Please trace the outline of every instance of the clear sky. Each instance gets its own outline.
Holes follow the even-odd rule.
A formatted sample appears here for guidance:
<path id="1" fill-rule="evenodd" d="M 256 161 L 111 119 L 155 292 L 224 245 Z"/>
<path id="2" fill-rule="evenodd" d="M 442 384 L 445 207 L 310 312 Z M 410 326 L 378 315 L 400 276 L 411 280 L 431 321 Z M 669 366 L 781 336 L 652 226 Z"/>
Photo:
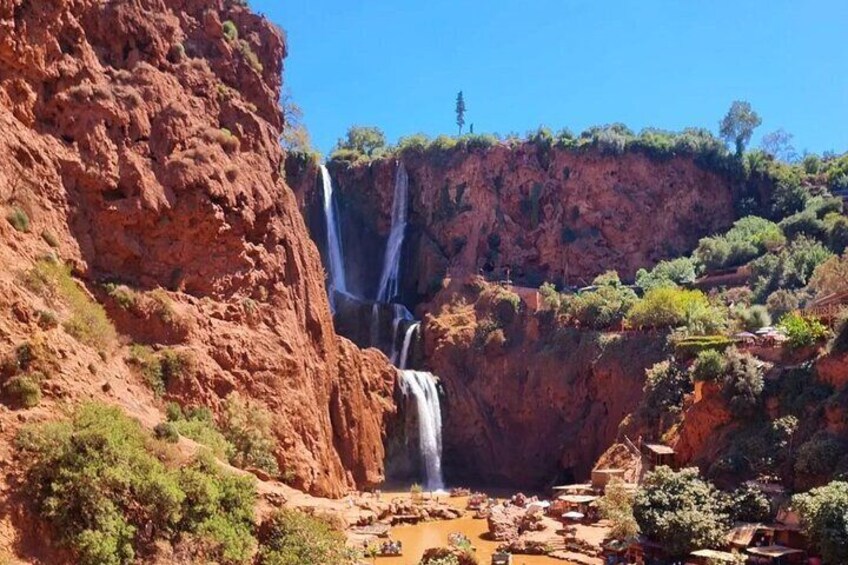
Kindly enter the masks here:
<path id="1" fill-rule="evenodd" d="M 792 133 L 797 151 L 848 151 L 848 0 L 250 0 L 250 5 L 287 31 L 290 48 L 283 82 L 303 109 L 316 148 L 326 153 L 351 124 L 380 126 L 391 140 L 419 131 L 432 135 L 456 132 L 454 106 L 457 91 L 464 90 L 468 111 L 466 121 L 475 124 L 475 133 L 524 133 L 544 123 L 555 130 L 567 127 L 578 133 L 587 126 L 621 121 L 637 131 L 647 126 L 678 130 L 691 125 L 717 130 L 717 123 L 734 99 L 748 100 L 764 120 L 754 140 L 780 127 Z"/>

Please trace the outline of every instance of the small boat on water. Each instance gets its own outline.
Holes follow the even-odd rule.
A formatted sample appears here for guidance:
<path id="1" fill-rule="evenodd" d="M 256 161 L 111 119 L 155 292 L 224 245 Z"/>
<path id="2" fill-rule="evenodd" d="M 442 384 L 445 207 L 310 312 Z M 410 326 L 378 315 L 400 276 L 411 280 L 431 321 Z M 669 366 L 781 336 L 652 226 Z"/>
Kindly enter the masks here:
<path id="1" fill-rule="evenodd" d="M 491 565 L 512 565 L 513 561 L 512 558 L 512 554 L 504 552 L 498 552 L 492 555 L 491 561 Z"/>

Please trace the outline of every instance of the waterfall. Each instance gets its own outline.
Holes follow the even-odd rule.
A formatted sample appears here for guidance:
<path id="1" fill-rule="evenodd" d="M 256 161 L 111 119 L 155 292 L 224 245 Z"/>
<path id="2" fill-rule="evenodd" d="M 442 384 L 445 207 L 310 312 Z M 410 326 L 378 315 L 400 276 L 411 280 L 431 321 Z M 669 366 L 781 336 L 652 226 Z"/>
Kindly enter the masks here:
<path id="1" fill-rule="evenodd" d="M 402 244 L 407 224 L 408 204 L 408 175 L 403 163 L 399 161 L 395 178 L 394 196 L 392 210 L 392 223 L 384 257 L 384 263 L 377 295 L 377 301 L 389 303 L 398 293 Z"/>
<path id="2" fill-rule="evenodd" d="M 417 331 L 420 325 L 420 322 L 416 322 L 409 325 L 405 333 L 398 366 L 401 370 L 406 369 L 409 355 L 409 349 L 411 344 L 412 338 Z"/>
<path id="3" fill-rule="evenodd" d="M 400 381 L 401 389 L 405 396 L 412 396 L 415 402 L 418 420 L 419 440 L 420 451 L 424 463 L 425 479 L 425 488 L 431 491 L 444 489 L 444 484 L 441 467 L 442 445 L 442 424 L 439 397 L 435 378 L 431 373 L 408 370 L 400 370 Z"/>
<path id="4" fill-rule="evenodd" d="M 323 205 L 326 223 L 327 241 L 328 270 L 329 280 L 328 291 L 331 308 L 335 310 L 334 292 L 347 294 L 342 247 L 339 235 L 339 226 L 337 218 L 336 207 L 333 197 L 333 190 L 332 179 L 325 165 L 320 166 L 323 188 Z"/>
<path id="5" fill-rule="evenodd" d="M 406 307 L 400 304 L 392 304 L 393 310 L 391 345 L 391 353 L 390 358 L 392 363 L 398 367 L 403 368 L 403 366 L 398 364 L 398 356 L 399 352 L 397 347 L 398 341 L 398 333 L 402 322 L 413 320 L 413 316 Z"/>

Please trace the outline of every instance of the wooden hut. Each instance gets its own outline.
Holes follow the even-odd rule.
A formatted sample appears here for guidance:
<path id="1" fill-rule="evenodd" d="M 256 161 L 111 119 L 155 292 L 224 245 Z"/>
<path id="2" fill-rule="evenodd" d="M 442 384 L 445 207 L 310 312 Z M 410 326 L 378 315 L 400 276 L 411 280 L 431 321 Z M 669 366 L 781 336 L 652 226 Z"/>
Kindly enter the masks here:
<path id="1" fill-rule="evenodd" d="M 662 444 L 650 443 L 643 443 L 643 452 L 649 461 L 649 470 L 663 465 L 675 468 L 675 451 L 670 447 Z"/>

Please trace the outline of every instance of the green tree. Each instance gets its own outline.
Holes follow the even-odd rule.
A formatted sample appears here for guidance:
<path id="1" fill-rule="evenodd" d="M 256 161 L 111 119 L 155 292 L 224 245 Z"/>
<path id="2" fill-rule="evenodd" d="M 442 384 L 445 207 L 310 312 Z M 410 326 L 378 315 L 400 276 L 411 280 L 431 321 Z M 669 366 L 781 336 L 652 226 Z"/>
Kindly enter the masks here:
<path id="1" fill-rule="evenodd" d="M 353 126 L 348 129 L 345 139 L 340 139 L 337 144 L 336 150 L 345 150 L 354 151 L 362 155 L 373 157 L 386 148 L 386 140 L 384 132 L 380 129 L 376 127 Z"/>
<path id="2" fill-rule="evenodd" d="M 763 151 L 774 158 L 789 162 L 797 160 L 798 156 L 792 143 L 793 135 L 782 128 L 764 135 L 761 142 L 761 147 Z"/>
<path id="3" fill-rule="evenodd" d="M 605 488 L 604 496 L 598 502 L 599 509 L 602 517 L 610 521 L 612 526 L 608 536 L 620 540 L 626 540 L 634 537 L 639 534 L 639 526 L 633 514 L 634 493 L 629 490 L 621 479 L 615 478 Z"/>
<path id="4" fill-rule="evenodd" d="M 825 486 L 814 489 L 806 493 L 797 495 L 792 499 L 793 505 L 800 514 L 802 527 L 812 545 L 820 551 L 826 565 L 834 565 L 848 563 L 848 482 L 835 481 Z"/>
<path id="5" fill-rule="evenodd" d="M 729 143 L 735 144 L 736 155 L 741 157 L 744 152 L 746 146 L 750 140 L 755 129 L 761 125 L 762 121 L 760 117 L 752 108 L 750 103 L 746 101 L 734 101 L 725 117 L 721 121 L 719 126 L 720 136 Z"/>
<path id="6" fill-rule="evenodd" d="M 299 565 L 308 563 L 341 564 L 349 561 L 349 556 L 345 546 L 344 534 L 337 530 L 326 521 L 291 509 L 280 509 L 261 525 L 259 533 L 260 542 L 259 563 L 263 565 Z"/>
<path id="7" fill-rule="evenodd" d="M 463 92 L 459 91 L 457 95 L 456 102 L 456 122 L 458 126 L 459 130 L 459 134 L 461 137 L 463 127 L 465 123 L 465 117 L 466 107 Z"/>
<path id="8" fill-rule="evenodd" d="M 664 466 L 648 474 L 636 496 L 633 511 L 642 532 L 663 544 L 672 557 L 683 557 L 696 549 L 721 547 L 725 542 L 724 537 L 729 528 L 730 519 L 725 498 L 713 485 L 700 477 L 697 468 L 689 468 L 676 472 Z"/>

